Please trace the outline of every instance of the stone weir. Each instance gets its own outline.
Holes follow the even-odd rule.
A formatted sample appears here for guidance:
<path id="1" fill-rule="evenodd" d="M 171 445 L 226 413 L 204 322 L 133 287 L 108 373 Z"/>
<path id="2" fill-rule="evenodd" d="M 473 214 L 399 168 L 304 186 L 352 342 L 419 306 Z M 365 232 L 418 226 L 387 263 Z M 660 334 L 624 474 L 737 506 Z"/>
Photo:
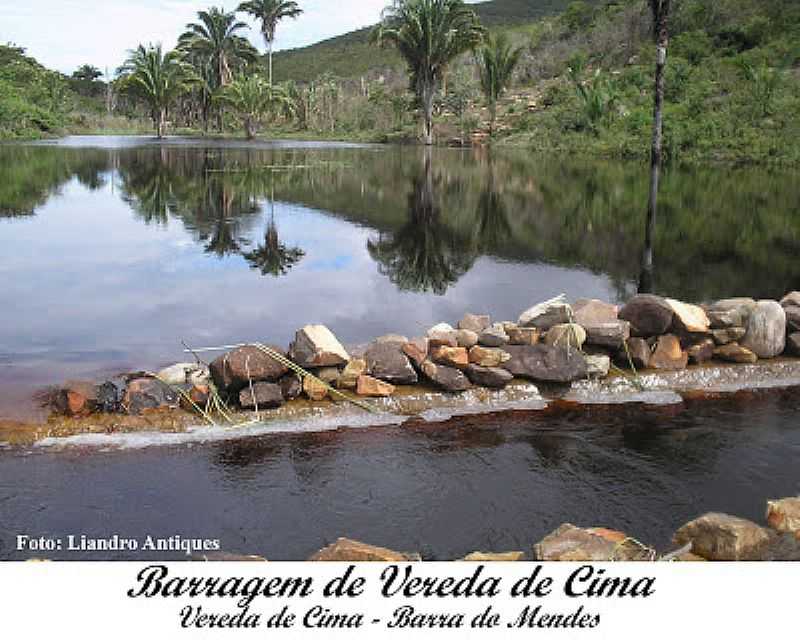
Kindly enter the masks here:
<path id="1" fill-rule="evenodd" d="M 215 352 L 212 362 L 178 363 L 157 373 L 135 373 L 103 382 L 70 381 L 42 396 L 53 410 L 46 425 L 0 425 L 0 442 L 25 443 L 55 436 L 146 431 L 202 432 L 197 423 L 208 422 L 208 427 L 289 422 L 309 430 L 324 417 L 337 426 L 399 423 L 413 417 L 440 422 L 459 414 L 542 409 L 555 400 L 588 404 L 643 403 L 661 405 L 679 404 L 687 394 L 729 393 L 751 388 L 800 386 L 800 292 L 792 292 L 779 301 L 733 298 L 699 306 L 648 294 L 636 295 L 621 306 L 582 298 L 571 304 L 563 297 L 540 303 L 523 312 L 516 321 L 493 322 L 488 315 L 467 314 L 454 326 L 444 323 L 431 327 L 423 337 L 383 336 L 366 345 L 348 350 L 324 325 L 308 325 L 300 329 L 287 349 L 274 345 L 246 345 Z"/>

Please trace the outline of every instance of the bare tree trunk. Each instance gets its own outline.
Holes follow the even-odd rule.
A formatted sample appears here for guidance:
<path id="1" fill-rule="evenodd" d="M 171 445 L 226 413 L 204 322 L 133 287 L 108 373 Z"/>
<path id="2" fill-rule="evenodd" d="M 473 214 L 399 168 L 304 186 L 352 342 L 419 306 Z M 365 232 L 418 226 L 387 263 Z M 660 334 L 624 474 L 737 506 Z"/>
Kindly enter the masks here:
<path id="1" fill-rule="evenodd" d="M 433 104 L 435 91 L 432 84 L 429 84 L 423 88 L 422 97 L 424 117 L 424 144 L 427 146 L 433 146 Z"/>
<path id="2" fill-rule="evenodd" d="M 269 75 L 269 83 L 271 87 L 273 84 L 273 45 L 272 41 L 269 41 L 267 47 L 268 45 Z"/>
<path id="3" fill-rule="evenodd" d="M 252 118 L 248 116 L 244 120 L 244 124 L 246 136 L 249 141 L 255 139 L 256 135 L 255 129 L 254 122 Z"/>
<path id="4" fill-rule="evenodd" d="M 665 75 L 669 37 L 668 23 L 671 0 L 649 0 L 653 15 L 657 54 L 655 77 L 654 104 L 654 115 L 652 137 L 650 182 L 644 252 L 642 262 L 642 271 L 639 291 L 652 288 L 653 256 L 653 248 L 656 222 L 658 210 L 658 196 L 663 155 L 663 108 L 665 88 Z"/>

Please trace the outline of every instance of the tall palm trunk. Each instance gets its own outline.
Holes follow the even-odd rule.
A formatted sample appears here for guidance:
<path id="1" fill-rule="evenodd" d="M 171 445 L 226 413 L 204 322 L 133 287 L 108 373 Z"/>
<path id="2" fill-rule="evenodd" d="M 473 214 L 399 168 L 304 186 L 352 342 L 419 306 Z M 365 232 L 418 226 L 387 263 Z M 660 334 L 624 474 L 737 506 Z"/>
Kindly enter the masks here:
<path id="1" fill-rule="evenodd" d="M 435 94 L 435 89 L 431 81 L 423 87 L 422 96 L 424 120 L 424 144 L 427 146 L 432 146 L 434 141 L 433 130 L 433 105 Z"/>
<path id="2" fill-rule="evenodd" d="M 269 67 L 268 71 L 269 83 L 271 87 L 273 84 L 273 44 L 271 40 L 267 41 L 268 55 L 268 67 Z"/>
<path id="3" fill-rule="evenodd" d="M 165 107 L 158 110 L 155 118 L 157 138 L 161 140 L 164 136 L 166 131 L 166 124 L 167 116 Z"/>
<path id="4" fill-rule="evenodd" d="M 665 76 L 669 38 L 668 22 L 671 0 L 649 0 L 653 13 L 657 55 L 655 77 L 654 104 L 654 115 L 652 137 L 650 184 L 647 217 L 645 244 L 642 266 L 642 284 L 649 289 L 652 285 L 653 257 L 653 248 L 656 222 L 658 210 L 658 196 L 663 155 L 663 108 L 665 88 Z"/>

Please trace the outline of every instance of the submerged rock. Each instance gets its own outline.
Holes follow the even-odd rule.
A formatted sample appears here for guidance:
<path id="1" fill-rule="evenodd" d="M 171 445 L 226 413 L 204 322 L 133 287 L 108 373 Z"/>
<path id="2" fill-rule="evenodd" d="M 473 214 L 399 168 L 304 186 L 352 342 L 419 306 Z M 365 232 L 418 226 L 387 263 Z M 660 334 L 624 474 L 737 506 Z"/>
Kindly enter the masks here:
<path id="1" fill-rule="evenodd" d="M 545 336 L 545 344 L 566 349 L 581 349 L 585 343 L 587 337 L 586 330 L 578 324 L 564 324 L 556 325 L 549 329 Z"/>
<path id="2" fill-rule="evenodd" d="M 619 318 L 630 322 L 632 335 L 639 337 L 648 337 L 661 335 L 666 333 L 672 325 L 674 314 L 672 307 L 662 297 L 649 294 L 639 294 L 630 299 L 619 312 Z"/>
<path id="3" fill-rule="evenodd" d="M 458 329 L 463 330 L 467 330 L 479 334 L 491 325 L 490 316 L 486 315 L 476 315 L 467 313 L 458 323 Z"/>
<path id="4" fill-rule="evenodd" d="M 682 370 L 686 368 L 688 364 L 688 354 L 681 347 L 679 339 L 673 335 L 665 335 L 659 337 L 649 362 L 649 367 L 653 369 L 662 370 Z"/>
<path id="5" fill-rule="evenodd" d="M 616 320 L 598 324 L 586 326 L 587 338 L 587 344 L 616 350 L 622 349 L 625 343 L 630 337 L 630 323 L 624 320 Z"/>
<path id="6" fill-rule="evenodd" d="M 556 301 L 542 303 L 535 305 L 521 314 L 518 321 L 519 327 L 533 327 L 545 331 L 549 330 L 556 325 L 570 323 L 573 317 L 572 307 L 564 302 Z"/>
<path id="7" fill-rule="evenodd" d="M 751 521 L 722 513 L 708 513 L 684 525 L 675 533 L 674 540 L 675 544 L 681 546 L 691 543 L 693 553 L 709 560 L 736 561 L 751 558 L 769 539 L 767 531 Z"/>
<path id="8" fill-rule="evenodd" d="M 380 562 L 405 562 L 416 559 L 417 556 L 405 554 L 381 547 L 371 545 L 345 538 L 339 538 L 337 541 L 318 551 L 310 557 L 309 561 L 361 562 L 371 561 Z"/>
<path id="9" fill-rule="evenodd" d="M 252 390 L 248 387 L 240 391 L 239 396 L 239 403 L 242 408 L 246 410 L 255 410 L 257 406 L 259 410 L 274 409 L 283 405 L 284 401 L 283 393 L 280 384 L 261 382 L 253 384 Z"/>
<path id="10" fill-rule="evenodd" d="M 773 529 L 779 532 L 793 534 L 800 540 L 800 497 L 780 499 L 767 502 L 767 510 L 766 517 L 768 525 Z"/>
<path id="11" fill-rule="evenodd" d="M 776 301 L 759 301 L 751 313 L 747 321 L 745 336 L 740 343 L 761 358 L 767 359 L 775 357 L 783 353 L 786 343 L 786 314 L 783 308 Z"/>
<path id="12" fill-rule="evenodd" d="M 179 404 L 179 394 L 163 382 L 154 377 L 139 377 L 128 381 L 123 401 L 123 405 L 129 414 L 138 415 L 147 409 L 168 408 L 177 408 Z"/>
<path id="13" fill-rule="evenodd" d="M 490 388 L 503 388 L 513 381 L 513 375 L 504 369 L 497 367 L 487 367 L 471 364 L 465 369 L 465 373 L 468 379 L 475 385 Z"/>
<path id="14" fill-rule="evenodd" d="M 396 389 L 392 384 L 379 380 L 368 375 L 361 375 L 357 382 L 356 393 L 361 396 L 374 397 L 388 397 L 394 394 Z"/>
<path id="15" fill-rule="evenodd" d="M 238 348 L 219 357 L 211 363 L 210 370 L 214 383 L 221 392 L 229 394 L 236 394 L 250 382 L 273 382 L 278 380 L 290 371 L 285 365 L 274 359 L 253 345 Z M 284 357 L 286 355 L 282 350 L 274 346 L 269 347 Z"/>
<path id="16" fill-rule="evenodd" d="M 758 356 L 748 349 L 736 343 L 731 343 L 714 349 L 714 356 L 718 359 L 729 362 L 745 364 L 747 363 L 751 364 L 758 361 Z"/>
<path id="17" fill-rule="evenodd" d="M 476 346 L 469 351 L 469 363 L 484 367 L 498 367 L 512 358 L 506 350 L 498 348 L 491 348 Z"/>
<path id="18" fill-rule="evenodd" d="M 502 324 L 501 323 L 497 323 L 486 329 L 480 334 L 478 343 L 482 346 L 487 347 L 501 347 L 508 344 L 510 340 Z"/>
<path id="19" fill-rule="evenodd" d="M 301 367 L 309 368 L 332 367 L 343 366 L 349 361 L 350 357 L 345 349 L 333 333 L 325 325 L 307 325 L 298 331 L 290 348 L 290 358 Z"/>
<path id="20" fill-rule="evenodd" d="M 566 522 L 533 547 L 533 556 L 535 561 L 565 561 L 598 562 L 617 560 L 632 561 L 647 559 L 649 555 L 647 551 L 632 541 L 623 533 L 611 530 L 599 528 L 582 529 Z"/>
<path id="21" fill-rule="evenodd" d="M 450 367 L 442 365 L 438 365 L 429 360 L 422 364 L 422 371 L 428 380 L 445 391 L 452 393 L 456 393 L 465 391 L 471 388 L 471 384 L 466 376 L 460 370 Z"/>
<path id="22" fill-rule="evenodd" d="M 403 345 L 392 343 L 374 343 L 366 350 L 365 357 L 367 368 L 366 373 L 375 378 L 394 384 L 408 385 L 418 383 L 417 373 L 404 353 Z"/>
<path id="23" fill-rule="evenodd" d="M 534 345 L 530 346 L 509 346 L 504 349 L 511 355 L 511 359 L 502 366 L 514 376 L 534 381 L 561 383 L 568 383 L 587 377 L 588 369 L 585 359 L 579 352 L 562 349 L 546 345 Z"/>

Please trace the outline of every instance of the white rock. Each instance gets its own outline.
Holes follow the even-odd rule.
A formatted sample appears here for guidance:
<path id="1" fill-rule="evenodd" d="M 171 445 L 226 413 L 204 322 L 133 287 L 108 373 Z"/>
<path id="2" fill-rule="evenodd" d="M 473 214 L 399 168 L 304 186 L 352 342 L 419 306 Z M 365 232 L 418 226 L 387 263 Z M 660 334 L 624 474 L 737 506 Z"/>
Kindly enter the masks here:
<path id="1" fill-rule="evenodd" d="M 749 317 L 746 326 L 747 332 L 740 344 L 763 359 L 772 358 L 784 353 L 786 344 L 786 312 L 777 301 L 759 301 Z"/>

